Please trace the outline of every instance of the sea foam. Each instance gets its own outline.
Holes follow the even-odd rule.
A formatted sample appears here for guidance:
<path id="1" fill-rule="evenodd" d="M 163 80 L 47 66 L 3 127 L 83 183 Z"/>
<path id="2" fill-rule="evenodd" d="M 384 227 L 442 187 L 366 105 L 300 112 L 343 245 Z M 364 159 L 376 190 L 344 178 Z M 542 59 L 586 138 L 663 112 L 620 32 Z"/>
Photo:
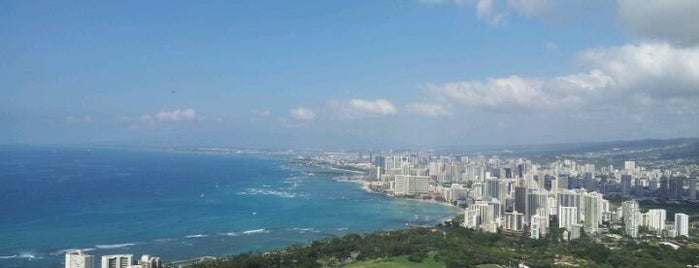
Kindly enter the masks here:
<path id="1" fill-rule="evenodd" d="M 267 231 L 267 230 L 263 228 L 264 229 L 260 229 L 248 230 L 241 233 L 246 234 L 264 233 L 269 233 L 269 231 Z"/>
<path id="2" fill-rule="evenodd" d="M 122 248 L 126 247 L 133 246 L 136 244 L 134 243 L 125 243 L 121 244 L 117 244 L 101 245 L 96 245 L 96 248 L 103 249 L 109 249 Z"/>
<path id="3" fill-rule="evenodd" d="M 201 234 L 196 234 L 194 235 L 187 235 L 186 238 L 196 238 L 209 237 L 209 235 Z"/>

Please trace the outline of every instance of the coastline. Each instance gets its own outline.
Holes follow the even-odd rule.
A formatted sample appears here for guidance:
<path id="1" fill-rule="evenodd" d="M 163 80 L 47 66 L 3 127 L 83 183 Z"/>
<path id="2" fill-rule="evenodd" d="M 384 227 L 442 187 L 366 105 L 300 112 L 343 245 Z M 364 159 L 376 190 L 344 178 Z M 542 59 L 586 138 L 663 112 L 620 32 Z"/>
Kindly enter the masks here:
<path id="1" fill-rule="evenodd" d="M 368 193 L 374 194 L 378 194 L 390 197 L 394 199 L 401 200 L 407 200 L 431 204 L 435 204 L 455 208 L 458 210 L 458 213 L 448 217 L 450 217 L 464 213 L 464 209 L 455 205 L 445 202 L 438 201 L 433 199 L 425 199 L 409 197 L 404 197 L 396 196 L 384 193 L 373 191 L 370 186 L 371 182 L 361 179 L 356 179 L 336 178 L 332 178 L 335 180 L 341 182 L 349 182 L 354 183 L 361 184 L 362 190 Z"/>

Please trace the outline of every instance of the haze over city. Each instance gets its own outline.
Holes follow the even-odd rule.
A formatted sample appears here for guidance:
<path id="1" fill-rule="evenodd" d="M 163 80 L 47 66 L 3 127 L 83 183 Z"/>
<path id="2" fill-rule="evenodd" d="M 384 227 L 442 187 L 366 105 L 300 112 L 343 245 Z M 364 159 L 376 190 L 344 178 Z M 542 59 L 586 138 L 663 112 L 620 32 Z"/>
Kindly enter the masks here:
<path id="1" fill-rule="evenodd" d="M 0 5 L 0 138 L 4 143 L 202 145 L 316 147 L 427 146 L 552 143 L 660 138 L 696 137 L 699 133 L 699 3 L 693 0 L 645 2 L 641 7 L 637 1 L 457 0 L 424 0 L 420 1 L 215 1 L 206 3 L 121 1 L 96 3 L 88 2 L 3 1 Z"/>

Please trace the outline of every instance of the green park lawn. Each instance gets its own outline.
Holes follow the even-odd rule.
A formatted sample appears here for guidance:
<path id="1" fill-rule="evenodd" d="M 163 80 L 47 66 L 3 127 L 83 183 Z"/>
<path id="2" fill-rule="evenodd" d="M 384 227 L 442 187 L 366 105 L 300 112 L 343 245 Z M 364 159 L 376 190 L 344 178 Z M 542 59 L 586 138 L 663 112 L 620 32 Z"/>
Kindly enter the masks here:
<path id="1" fill-rule="evenodd" d="M 346 266 L 352 268 L 424 268 L 444 268 L 445 264 L 442 262 L 437 262 L 430 254 L 430 256 L 422 260 L 422 262 L 412 262 L 408 260 L 408 256 L 404 256 L 371 260 L 356 263 Z"/>

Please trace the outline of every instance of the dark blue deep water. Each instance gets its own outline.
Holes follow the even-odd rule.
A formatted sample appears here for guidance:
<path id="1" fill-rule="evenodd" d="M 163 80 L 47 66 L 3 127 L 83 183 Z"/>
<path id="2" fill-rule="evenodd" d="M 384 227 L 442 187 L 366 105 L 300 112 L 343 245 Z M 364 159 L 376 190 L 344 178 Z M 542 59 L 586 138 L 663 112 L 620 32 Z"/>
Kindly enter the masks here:
<path id="1" fill-rule="evenodd" d="M 207 255 L 222 256 L 249 251 L 262 251 L 348 233 L 360 233 L 432 223 L 437 219 L 456 213 L 455 208 L 396 199 L 364 192 L 358 184 L 335 181 L 326 177 L 307 177 L 308 167 L 287 165 L 283 159 L 254 156 L 228 156 L 112 149 L 96 149 L 61 147 L 1 146 L 0 151 L 0 267 L 62 267 L 63 253 L 69 249 L 85 249 L 97 257 L 108 254 L 153 254 L 169 261 Z"/>

